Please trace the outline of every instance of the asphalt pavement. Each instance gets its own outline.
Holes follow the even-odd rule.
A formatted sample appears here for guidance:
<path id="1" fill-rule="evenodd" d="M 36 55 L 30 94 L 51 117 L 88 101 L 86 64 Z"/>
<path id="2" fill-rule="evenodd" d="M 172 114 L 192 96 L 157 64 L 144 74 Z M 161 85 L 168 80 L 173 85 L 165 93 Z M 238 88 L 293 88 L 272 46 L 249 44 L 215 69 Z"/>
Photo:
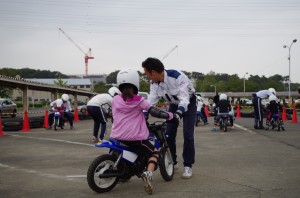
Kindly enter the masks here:
<path id="1" fill-rule="evenodd" d="M 64 130 L 53 131 L 40 128 L 33 129 L 29 132 L 10 132 L 4 131 L 5 136 L 0 137 L 0 198 L 20 197 L 25 198 L 70 197 L 74 198 L 81 197 L 165 197 L 190 197 L 261 198 L 280 198 L 284 197 L 293 198 L 300 197 L 300 123 L 292 124 L 290 120 L 285 122 L 286 130 L 278 132 L 272 130 L 266 131 L 253 129 L 253 118 L 237 118 L 235 122 L 235 128 L 226 133 L 219 130 L 211 132 L 213 117 L 209 117 L 209 125 L 200 124 L 195 131 L 196 162 L 193 166 L 193 177 L 189 179 L 181 179 L 182 169 L 182 159 L 181 155 L 183 142 L 182 125 L 180 125 L 177 138 L 177 148 L 181 169 L 175 173 L 173 180 L 169 182 L 165 182 L 160 175 L 159 170 L 154 173 L 154 192 L 152 196 L 144 192 L 142 180 L 136 177 L 127 182 L 118 184 L 112 191 L 100 195 L 90 189 L 86 180 L 86 172 L 93 159 L 100 155 L 108 152 L 108 150 L 95 148 L 92 139 L 93 120 L 82 120 L 74 124 L 76 130 L 70 130 L 68 125 Z"/>

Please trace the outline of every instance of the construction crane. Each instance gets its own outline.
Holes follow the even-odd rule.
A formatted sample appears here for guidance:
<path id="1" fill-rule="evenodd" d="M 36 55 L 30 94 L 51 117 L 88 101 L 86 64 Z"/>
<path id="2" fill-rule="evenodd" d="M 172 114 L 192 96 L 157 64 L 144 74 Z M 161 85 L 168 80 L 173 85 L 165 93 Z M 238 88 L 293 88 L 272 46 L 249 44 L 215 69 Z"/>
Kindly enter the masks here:
<path id="1" fill-rule="evenodd" d="M 171 49 L 171 50 L 167 52 L 167 54 L 160 59 L 163 60 L 169 56 L 178 46 L 176 44 L 176 46 Z"/>
<path id="2" fill-rule="evenodd" d="M 85 74 L 87 77 L 88 73 L 88 60 L 90 59 L 94 59 L 94 57 L 92 57 L 91 52 L 91 48 L 89 48 L 88 52 L 84 52 L 80 46 L 67 34 L 60 28 L 59 27 L 59 31 L 63 33 L 78 49 L 86 56 L 84 56 L 85 66 Z"/>

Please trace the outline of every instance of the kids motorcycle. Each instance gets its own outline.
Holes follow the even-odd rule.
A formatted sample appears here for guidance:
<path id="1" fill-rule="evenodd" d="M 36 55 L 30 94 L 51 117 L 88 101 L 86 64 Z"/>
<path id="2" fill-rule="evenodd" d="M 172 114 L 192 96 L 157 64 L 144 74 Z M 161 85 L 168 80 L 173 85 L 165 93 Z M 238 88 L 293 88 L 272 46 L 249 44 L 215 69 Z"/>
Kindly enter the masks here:
<path id="1" fill-rule="evenodd" d="M 56 111 L 54 114 L 54 118 L 53 116 L 54 122 L 53 121 L 54 125 L 54 130 L 57 130 L 57 128 L 61 127 L 59 128 L 64 129 L 64 119 L 62 115 L 61 116 L 60 112 Z"/>
<path id="2" fill-rule="evenodd" d="M 139 156 L 135 153 L 130 150 L 127 146 L 116 140 L 112 139 L 108 141 L 94 145 L 99 148 L 108 148 L 110 149 L 108 154 L 105 154 L 98 157 L 91 163 L 87 172 L 87 179 L 89 187 L 96 192 L 101 193 L 107 192 L 113 189 L 119 180 L 125 181 L 130 179 L 133 176 L 141 177 L 141 174 L 146 170 L 148 158 L 147 156 Z M 147 124 L 150 132 L 149 140 L 154 144 L 155 148 L 159 151 L 160 157 L 158 164 L 161 175 L 166 182 L 172 180 L 174 173 L 174 166 L 170 151 L 166 139 L 165 132 L 166 126 L 166 122 L 157 121 L 151 124 Z"/>
<path id="3" fill-rule="evenodd" d="M 273 114 L 271 119 L 270 121 L 270 125 L 272 129 L 277 129 L 275 130 L 280 131 L 282 129 L 283 132 L 285 129 L 280 122 L 279 117 L 279 115 L 277 114 Z M 265 129 L 267 130 L 270 128 L 268 127 Z"/>
<path id="4" fill-rule="evenodd" d="M 219 119 L 218 124 L 220 128 L 220 130 L 224 130 L 222 131 L 227 132 L 228 128 L 228 126 L 230 126 L 229 116 L 226 112 L 226 114 L 219 114 L 220 118 Z"/>

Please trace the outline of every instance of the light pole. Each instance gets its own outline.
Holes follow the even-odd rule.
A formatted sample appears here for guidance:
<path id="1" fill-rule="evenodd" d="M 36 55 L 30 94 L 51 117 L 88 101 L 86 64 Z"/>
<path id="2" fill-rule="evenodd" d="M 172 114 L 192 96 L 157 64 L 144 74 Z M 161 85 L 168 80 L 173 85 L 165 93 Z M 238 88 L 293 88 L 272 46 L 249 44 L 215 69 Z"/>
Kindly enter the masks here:
<path id="1" fill-rule="evenodd" d="M 244 94 L 245 92 L 245 77 L 248 73 L 247 71 L 244 75 Z"/>
<path id="2" fill-rule="evenodd" d="M 283 48 L 288 48 L 289 52 L 289 58 L 288 56 L 289 64 L 289 77 L 288 81 L 289 91 L 289 99 L 290 97 L 290 84 L 291 80 L 290 73 L 290 60 L 291 62 L 290 58 L 291 60 L 291 55 L 290 54 L 291 48 L 294 42 L 295 44 L 297 41 L 297 39 L 294 39 L 290 45 L 291 46 L 284 45 Z"/>
<path id="3" fill-rule="evenodd" d="M 215 95 L 216 93 L 216 85 L 210 85 L 210 86 L 215 88 Z"/>

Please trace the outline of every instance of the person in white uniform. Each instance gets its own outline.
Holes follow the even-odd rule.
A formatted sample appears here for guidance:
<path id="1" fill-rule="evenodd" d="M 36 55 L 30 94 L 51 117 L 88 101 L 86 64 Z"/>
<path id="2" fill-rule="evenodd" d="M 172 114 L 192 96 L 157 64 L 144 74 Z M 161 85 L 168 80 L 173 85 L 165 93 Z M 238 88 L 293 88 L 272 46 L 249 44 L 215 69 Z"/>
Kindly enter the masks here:
<path id="1" fill-rule="evenodd" d="M 107 114 L 110 108 L 111 108 L 113 97 L 121 93 L 119 89 L 115 87 L 111 87 L 108 91 L 108 93 L 99 94 L 90 99 L 87 104 L 87 110 L 90 115 L 94 121 L 93 134 L 92 140 L 95 142 L 98 142 L 103 140 L 106 132 L 107 124 Z M 98 138 L 98 133 L 100 126 L 101 124 L 101 130 L 100 135 Z"/>

